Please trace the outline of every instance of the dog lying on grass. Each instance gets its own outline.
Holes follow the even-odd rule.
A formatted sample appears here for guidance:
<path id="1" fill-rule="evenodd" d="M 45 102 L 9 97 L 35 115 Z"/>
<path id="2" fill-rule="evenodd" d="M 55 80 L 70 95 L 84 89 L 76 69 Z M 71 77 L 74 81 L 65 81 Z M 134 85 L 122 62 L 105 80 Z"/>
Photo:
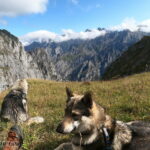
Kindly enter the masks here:
<path id="1" fill-rule="evenodd" d="M 28 84 L 26 80 L 24 79 L 19 79 L 21 80 L 17 80 L 16 82 L 11 89 L 11 90 L 5 97 L 2 104 L 0 116 L 2 121 L 10 121 L 16 124 L 25 123 L 27 123 L 29 125 L 33 123 L 40 123 L 44 122 L 44 119 L 41 117 L 29 117 L 28 113 L 27 96 L 28 88 Z"/>
<path id="2" fill-rule="evenodd" d="M 94 101 L 90 92 L 85 93 L 84 95 L 80 95 L 74 94 L 69 88 L 66 89 L 67 97 L 64 120 L 59 124 L 56 130 L 56 131 L 60 133 L 65 134 L 73 133 L 73 137 L 71 142 L 69 143 L 64 143 L 57 147 L 55 150 L 150 150 L 150 123 L 146 123 L 138 121 L 134 122 L 126 123 L 120 121 L 116 121 L 113 119 L 108 115 L 106 113 L 103 107 L 99 105 Z"/>

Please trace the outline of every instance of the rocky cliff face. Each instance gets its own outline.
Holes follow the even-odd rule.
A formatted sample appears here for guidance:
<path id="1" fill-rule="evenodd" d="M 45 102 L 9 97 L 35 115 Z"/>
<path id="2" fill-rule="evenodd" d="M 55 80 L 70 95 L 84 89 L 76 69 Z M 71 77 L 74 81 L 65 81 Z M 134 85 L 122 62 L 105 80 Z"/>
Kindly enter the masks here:
<path id="1" fill-rule="evenodd" d="M 39 69 L 37 64 L 35 63 L 30 55 L 24 51 L 24 49 L 21 43 L 18 39 L 7 31 L 5 30 L 0 30 L 0 91 L 11 85 L 15 81 L 20 78 L 43 78 L 43 75 Z"/>
<path id="2" fill-rule="evenodd" d="M 101 36 L 91 40 L 79 40 L 81 39 L 67 41 L 58 43 L 52 42 L 45 42 L 41 43 L 35 42 L 25 48 L 30 54 L 34 59 L 37 62 L 41 62 L 37 64 L 42 71 L 43 69 L 43 73 L 47 76 L 51 72 L 50 65 L 52 65 L 54 69 L 56 74 L 59 75 L 59 79 L 64 80 L 78 81 L 93 80 L 99 80 L 105 71 L 105 70 L 109 64 L 110 64 L 120 56 L 124 51 L 128 49 L 128 47 L 140 40 L 143 36 L 148 34 L 149 33 L 139 32 L 141 31 L 136 32 L 132 32 L 128 30 L 117 32 L 119 31 L 109 31 L 103 36 Z"/>
<path id="3" fill-rule="evenodd" d="M 57 80 L 61 81 L 62 79 L 60 75 L 56 70 L 55 64 L 54 63 L 47 50 L 48 49 L 44 49 L 41 48 L 37 49 L 36 49 L 31 52 L 33 53 L 29 52 L 27 53 L 31 56 L 29 57 L 32 57 L 33 61 L 34 62 L 36 63 L 39 69 L 41 74 L 42 74 L 42 78 L 45 79 L 52 80 L 56 80 L 57 82 Z"/>

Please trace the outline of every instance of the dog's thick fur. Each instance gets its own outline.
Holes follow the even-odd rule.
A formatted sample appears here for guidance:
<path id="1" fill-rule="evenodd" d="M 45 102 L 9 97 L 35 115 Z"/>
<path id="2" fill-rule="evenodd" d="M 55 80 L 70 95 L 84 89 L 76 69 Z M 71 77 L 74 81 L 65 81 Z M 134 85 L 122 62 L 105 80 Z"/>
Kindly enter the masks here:
<path id="1" fill-rule="evenodd" d="M 105 150 L 106 148 L 104 137 L 102 130 L 104 128 L 106 128 L 109 134 L 110 138 L 110 145 L 113 150 L 149 150 L 150 148 L 150 123 L 136 122 L 125 123 L 120 121 L 116 121 L 106 114 L 104 108 L 93 101 L 92 96 L 90 92 L 85 93 L 85 95 L 80 95 L 74 94 L 71 90 L 67 88 L 66 90 L 67 94 L 67 99 L 64 119 L 58 126 L 56 130 L 57 132 L 65 134 L 69 133 L 73 133 L 74 135 L 71 142 L 69 143 L 64 143 L 55 149 L 56 150 Z"/>
<path id="2" fill-rule="evenodd" d="M 23 134 L 21 129 L 20 126 L 16 125 L 12 127 L 11 127 L 8 133 L 8 136 L 6 140 L 5 144 L 3 148 L 3 150 L 19 150 L 21 147 L 23 143 Z"/>
<path id="3" fill-rule="evenodd" d="M 45 120 L 41 117 L 38 117 L 30 118 L 28 114 L 27 98 L 28 88 L 28 84 L 26 80 L 27 79 L 19 79 L 21 80 L 17 80 L 15 84 L 12 86 L 11 90 L 5 97 L 2 104 L 0 116 L 2 121 L 10 121 L 16 124 L 26 122 L 29 126 L 32 123 L 40 123 L 44 121 Z"/>

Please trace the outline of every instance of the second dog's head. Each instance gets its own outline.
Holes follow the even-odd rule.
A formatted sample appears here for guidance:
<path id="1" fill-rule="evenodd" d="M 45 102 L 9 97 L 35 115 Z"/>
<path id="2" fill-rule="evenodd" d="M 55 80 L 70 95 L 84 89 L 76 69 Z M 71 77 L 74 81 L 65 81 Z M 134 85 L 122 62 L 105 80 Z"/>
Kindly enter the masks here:
<path id="1" fill-rule="evenodd" d="M 14 90 L 22 90 L 23 92 L 23 93 L 27 94 L 28 90 L 28 83 L 26 79 L 18 79 L 14 84 L 11 89 Z"/>
<path id="2" fill-rule="evenodd" d="M 66 88 L 67 98 L 64 120 L 59 124 L 56 130 L 57 132 L 65 134 L 73 132 L 76 133 L 85 133 L 85 134 L 89 132 L 97 126 L 98 126 L 101 124 L 102 126 L 106 118 L 105 116 L 105 112 L 103 108 L 95 103 L 92 98 L 92 94 L 89 92 L 87 92 L 83 95 L 78 95 L 73 93 L 70 89 Z"/>

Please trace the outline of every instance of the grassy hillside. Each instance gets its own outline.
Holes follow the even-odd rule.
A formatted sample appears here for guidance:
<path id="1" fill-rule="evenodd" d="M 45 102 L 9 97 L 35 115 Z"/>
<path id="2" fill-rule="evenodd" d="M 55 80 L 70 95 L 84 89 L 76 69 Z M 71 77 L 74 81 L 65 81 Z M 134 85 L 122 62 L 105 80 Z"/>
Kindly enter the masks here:
<path id="1" fill-rule="evenodd" d="M 150 71 L 150 36 L 145 36 L 144 38 L 137 43 L 132 46 L 126 51 L 115 61 L 106 69 L 106 71 L 103 76 L 103 79 L 108 79 L 117 78 L 130 75 L 137 73 L 145 72 L 146 71 Z"/>
<path id="2" fill-rule="evenodd" d="M 32 125 L 29 127 L 24 125 L 22 126 L 24 130 L 25 136 L 25 140 L 23 146 L 25 150 L 52 150 L 61 143 L 68 140 L 68 136 L 61 135 L 55 132 L 56 127 L 59 122 L 63 117 L 63 112 L 65 105 L 66 96 L 65 91 L 65 87 L 67 86 L 77 93 L 81 94 L 88 90 L 92 91 L 94 98 L 97 102 L 105 107 L 108 113 L 113 117 L 124 121 L 139 120 L 143 120 L 150 121 L 150 73 L 146 73 L 142 74 L 136 75 L 126 78 L 117 80 L 110 81 L 90 82 L 54 82 L 45 80 L 34 80 L 36 79 L 29 80 L 29 92 L 28 96 L 29 102 L 29 114 L 32 116 L 37 116 L 37 115 L 45 117 L 45 123 L 37 125 Z M 1 138 L 5 136 L 11 124 L 1 123 L 0 134 Z M 0 94 L 0 102 L 2 102 L 3 97 L 6 95 L 7 91 Z"/>

